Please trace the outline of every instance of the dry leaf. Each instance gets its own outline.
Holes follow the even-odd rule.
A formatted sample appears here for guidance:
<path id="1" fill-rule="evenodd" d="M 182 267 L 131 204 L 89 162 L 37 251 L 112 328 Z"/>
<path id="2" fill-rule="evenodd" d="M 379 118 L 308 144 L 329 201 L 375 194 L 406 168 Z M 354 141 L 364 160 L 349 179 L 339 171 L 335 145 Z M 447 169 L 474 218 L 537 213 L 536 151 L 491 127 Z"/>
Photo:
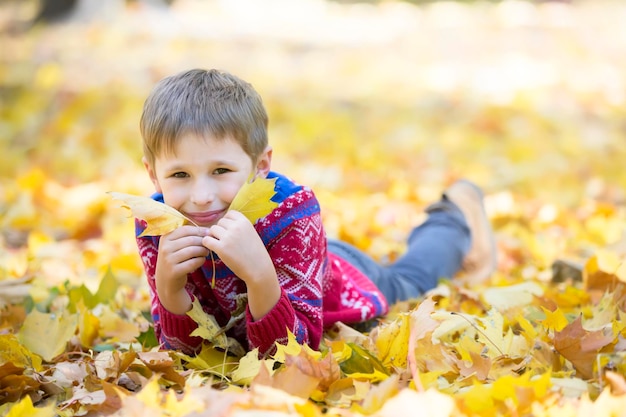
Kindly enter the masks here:
<path id="1" fill-rule="evenodd" d="M 27 393 L 38 390 L 41 384 L 37 379 L 29 375 L 24 375 L 25 368 L 16 366 L 12 362 L 8 362 L 0 365 L 0 404 L 7 402 L 14 402 L 18 400 Z"/>
<path id="2" fill-rule="evenodd" d="M 214 316 L 205 312 L 197 299 L 194 299 L 191 310 L 185 313 L 190 317 L 198 324 L 198 328 L 191 333 L 192 336 L 198 336 L 212 343 L 217 347 L 224 349 L 228 349 L 228 343 L 227 336 L 222 331 Z"/>
<path id="3" fill-rule="evenodd" d="M 144 220 L 147 224 L 146 229 L 138 236 L 156 236 L 166 234 L 181 226 L 187 222 L 193 224 L 193 222 L 175 209 L 163 203 L 159 202 L 147 197 L 139 196 L 116 192 L 109 192 L 112 198 L 123 201 L 123 207 L 129 209 L 134 217 Z"/>
<path id="4" fill-rule="evenodd" d="M 593 378 L 593 364 L 600 349 L 613 341 L 614 337 L 606 334 L 602 331 L 587 331 L 582 326 L 582 319 L 580 315 L 579 317 L 560 331 L 555 332 L 554 341 L 554 347 L 560 354 L 571 362 L 579 373 L 585 378 Z"/>
<path id="5" fill-rule="evenodd" d="M 270 375 L 268 370 L 264 367 L 259 368 L 259 372 L 254 379 L 252 383 L 252 387 L 259 385 L 266 385 L 278 389 L 291 395 L 305 399 L 309 397 L 320 383 L 323 371 L 321 367 L 312 366 L 311 357 L 306 357 L 306 353 L 301 352 L 299 356 L 288 356 L 289 362 L 275 372 Z"/>
<path id="6" fill-rule="evenodd" d="M 21 341 L 14 335 L 10 334 L 2 334 L 0 337 L 0 363 L 11 363 L 17 366 L 27 366 L 33 368 L 37 371 L 42 371 L 42 362 L 40 357 L 36 355 L 19 342 Z"/>
<path id="7" fill-rule="evenodd" d="M 51 361 L 55 357 L 64 352 L 68 341 L 73 337 L 78 325 L 78 316 L 65 311 L 60 314 L 50 314 L 42 313 L 37 310 L 33 310 L 27 317 L 22 327 L 19 332 L 18 337 L 21 343 L 32 352 L 37 354 L 47 361 Z"/>
<path id="8" fill-rule="evenodd" d="M 246 355 L 239 360 L 238 367 L 233 371 L 231 376 L 233 383 L 241 385 L 249 385 L 255 377 L 259 374 L 262 363 L 259 359 L 258 354 L 258 348 L 255 348 L 247 353 Z"/>
<path id="9" fill-rule="evenodd" d="M 408 314 L 401 314 L 393 321 L 387 324 L 379 324 L 376 341 L 376 346 L 379 358 L 385 366 L 405 367 L 407 362 L 407 356 L 409 344 L 409 339 L 410 329 L 409 325 L 410 317 Z"/>
<path id="10" fill-rule="evenodd" d="M 55 404 L 53 403 L 48 404 L 42 407 L 35 407 L 30 396 L 26 395 L 23 399 L 10 409 L 6 417 L 20 417 L 24 416 L 35 417 L 52 417 L 56 415 L 55 408 Z"/>
<path id="11" fill-rule="evenodd" d="M 395 396 L 387 400 L 386 404 L 373 416 L 380 417 L 393 417 L 412 414 L 407 412 L 412 409 L 416 415 L 421 415 L 437 417 L 447 417 L 459 414 L 456 407 L 454 399 L 450 396 L 433 389 L 430 389 L 424 392 L 418 392 L 408 389 L 404 389 Z"/>
<path id="12" fill-rule="evenodd" d="M 545 320 L 542 321 L 543 326 L 549 330 L 560 331 L 568 325 L 567 319 L 561 309 L 558 308 L 553 311 L 548 310 L 544 307 L 541 308 L 546 316 Z"/>
<path id="13" fill-rule="evenodd" d="M 302 350 L 298 355 L 294 356 L 290 355 L 285 357 L 285 368 L 289 368 L 296 367 L 304 375 L 318 379 L 318 383 L 317 387 L 322 390 L 326 391 L 330 385 L 341 377 L 340 368 L 336 360 L 332 354 L 328 354 L 321 358 L 316 355 L 315 357 Z"/>
<path id="14" fill-rule="evenodd" d="M 269 214 L 279 204 L 270 200 L 275 195 L 275 186 L 276 178 L 270 179 L 257 177 L 251 182 L 246 182 L 240 189 L 231 203 L 230 209 L 238 211 L 245 215 L 253 224 L 259 219 Z"/>
<path id="15" fill-rule="evenodd" d="M 407 352 L 407 363 L 419 392 L 424 390 L 421 385 L 421 381 L 419 377 L 419 371 L 417 367 L 416 352 L 417 342 L 433 331 L 439 326 L 439 322 L 431 318 L 436 303 L 431 296 L 420 303 L 420 305 L 410 314 L 409 327 L 409 338 Z"/>

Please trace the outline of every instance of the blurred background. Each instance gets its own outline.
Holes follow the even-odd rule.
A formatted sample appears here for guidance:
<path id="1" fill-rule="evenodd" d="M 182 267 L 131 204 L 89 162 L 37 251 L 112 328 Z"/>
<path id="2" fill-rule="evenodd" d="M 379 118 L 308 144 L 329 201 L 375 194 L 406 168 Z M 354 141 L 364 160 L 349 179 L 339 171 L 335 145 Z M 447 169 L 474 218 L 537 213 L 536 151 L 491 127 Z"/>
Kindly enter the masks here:
<path id="1" fill-rule="evenodd" d="M 22 277 L 32 270 L 50 282 L 97 280 L 109 265 L 120 279 L 134 282 L 141 273 L 133 237 L 132 221 L 105 192 L 116 191 L 147 195 L 153 190 L 142 167 L 138 123 L 144 99 L 157 79 L 193 67 L 225 69 L 252 83 L 264 98 L 270 117 L 270 140 L 274 148 L 274 168 L 315 189 L 321 202 L 329 235 L 344 238 L 381 259 L 391 259 L 402 250 L 407 230 L 422 219 L 421 211 L 455 178 L 467 177 L 484 186 L 501 253 L 500 279 L 545 278 L 556 258 L 584 259 L 599 248 L 610 248 L 622 256 L 626 178 L 626 30 L 626 3 L 622 1 L 472 1 L 182 0 L 80 0 L 70 1 L 0 0 L 0 279 Z"/>

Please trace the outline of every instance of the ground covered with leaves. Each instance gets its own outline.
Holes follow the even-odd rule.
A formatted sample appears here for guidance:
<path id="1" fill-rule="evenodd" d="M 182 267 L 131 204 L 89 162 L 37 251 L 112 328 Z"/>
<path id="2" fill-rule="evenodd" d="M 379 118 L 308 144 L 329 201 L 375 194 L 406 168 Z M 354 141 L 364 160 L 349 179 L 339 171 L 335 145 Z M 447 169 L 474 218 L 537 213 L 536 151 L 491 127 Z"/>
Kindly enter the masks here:
<path id="1" fill-rule="evenodd" d="M 179 0 L 167 11 L 134 4 L 123 10 L 49 26 L 25 27 L 35 2 L 4 2 L 0 11 L 0 416 L 91 416 L 398 415 L 412 409 L 431 416 L 561 416 L 624 415 L 626 408 L 626 317 L 625 162 L 626 41 L 622 29 L 626 8 L 620 2 L 544 3 L 537 5 L 520 1 L 466 5 L 442 1 L 419 7 L 390 1 L 377 6 L 313 1 L 271 3 L 267 10 L 252 2 L 205 2 Z M 191 66 L 227 68 L 256 85 L 269 110 L 275 169 L 313 187 L 320 199 L 328 235 L 345 239 L 385 262 L 402 252 L 407 231 L 424 218 L 422 211 L 454 178 L 467 177 L 484 186 L 498 244 L 499 268 L 486 284 L 469 287 L 450 280 L 417 300 L 399 304 L 367 331 L 339 325 L 327 332 L 319 353 L 291 342 L 263 361 L 254 352 L 241 356 L 208 346 L 196 357 L 158 349 L 149 317 L 149 299 L 134 241 L 132 222 L 107 191 L 149 195 L 152 187 L 142 169 L 138 121 L 143 100 L 156 79 Z"/>

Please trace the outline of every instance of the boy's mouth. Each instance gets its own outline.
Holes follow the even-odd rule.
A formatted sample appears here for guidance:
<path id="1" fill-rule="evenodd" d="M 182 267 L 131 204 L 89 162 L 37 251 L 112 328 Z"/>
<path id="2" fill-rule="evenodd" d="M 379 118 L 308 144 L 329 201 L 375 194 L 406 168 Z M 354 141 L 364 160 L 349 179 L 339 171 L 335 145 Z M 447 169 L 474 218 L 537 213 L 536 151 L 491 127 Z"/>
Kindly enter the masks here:
<path id="1" fill-rule="evenodd" d="M 207 225 L 212 224 L 216 222 L 226 213 L 227 209 L 222 209 L 218 210 L 213 210 L 215 211 L 185 213 L 183 214 L 195 223 L 199 225 Z"/>

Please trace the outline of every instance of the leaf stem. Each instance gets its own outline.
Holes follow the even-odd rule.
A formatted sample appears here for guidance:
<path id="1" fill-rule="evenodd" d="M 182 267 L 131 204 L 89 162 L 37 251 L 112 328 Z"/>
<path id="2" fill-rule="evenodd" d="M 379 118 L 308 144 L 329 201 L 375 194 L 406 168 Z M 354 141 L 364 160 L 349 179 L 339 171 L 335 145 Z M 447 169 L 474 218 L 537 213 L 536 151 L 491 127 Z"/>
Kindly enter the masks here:
<path id="1" fill-rule="evenodd" d="M 215 288 L 216 276 L 216 269 L 214 256 L 212 251 L 209 251 L 210 256 L 212 263 L 212 271 L 211 288 L 213 289 Z"/>
<path id="2" fill-rule="evenodd" d="M 485 332 L 484 332 L 474 323 L 468 318 L 463 315 L 463 314 L 456 312 L 451 312 L 451 314 L 456 315 L 462 318 L 468 322 L 471 326 L 483 336 L 484 336 L 486 340 L 490 342 L 502 356 L 505 356 L 504 352 L 487 336 Z"/>

